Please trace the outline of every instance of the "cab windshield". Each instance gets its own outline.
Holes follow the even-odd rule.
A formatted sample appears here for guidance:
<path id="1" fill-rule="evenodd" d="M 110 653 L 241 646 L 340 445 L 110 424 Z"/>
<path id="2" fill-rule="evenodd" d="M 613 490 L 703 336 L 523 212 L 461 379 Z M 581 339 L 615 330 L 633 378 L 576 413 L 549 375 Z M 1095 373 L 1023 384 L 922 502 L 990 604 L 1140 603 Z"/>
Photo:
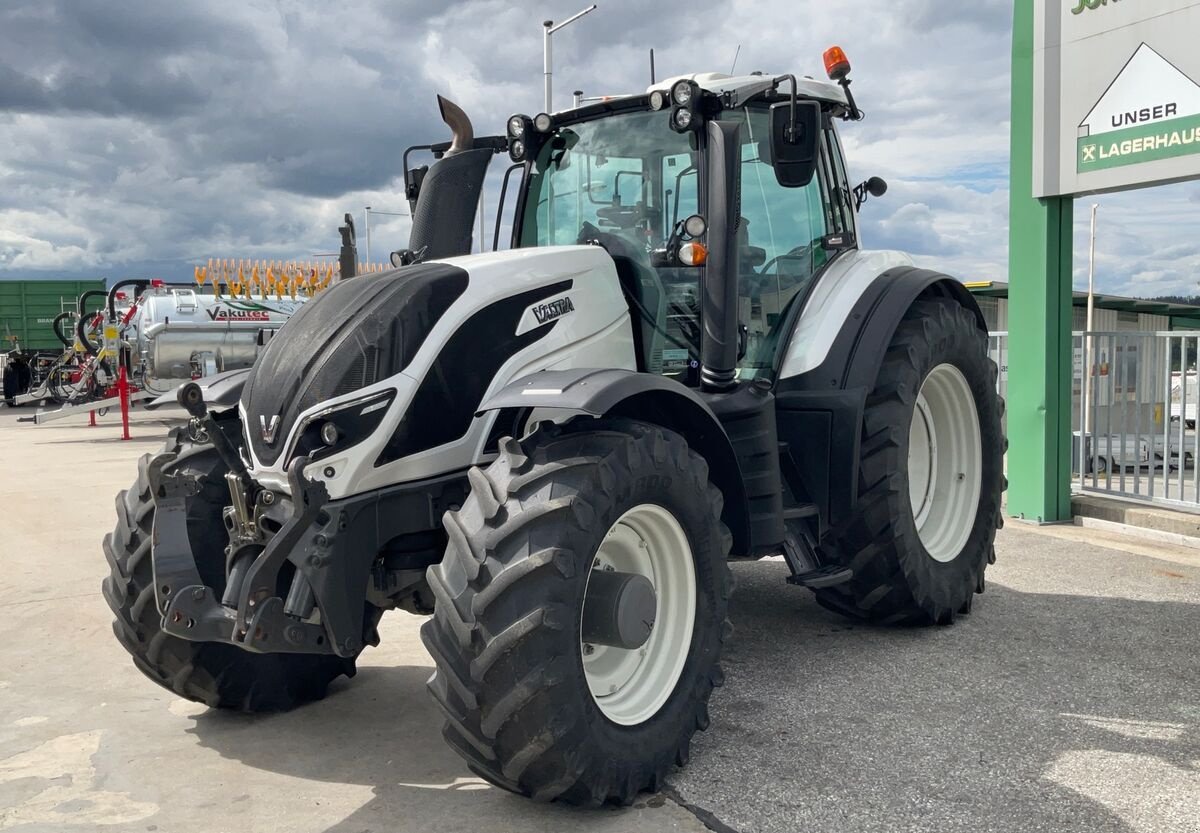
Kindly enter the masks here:
<path id="1" fill-rule="evenodd" d="M 677 221 L 701 212 L 699 174 L 702 157 L 695 135 L 670 130 L 667 112 L 639 111 L 612 115 L 560 127 L 541 147 L 532 164 L 518 241 L 521 247 L 590 243 L 601 244 L 612 256 L 636 320 L 635 340 L 647 371 L 673 376 L 690 385 L 698 381 L 702 268 L 653 266 L 650 252 L 664 247 Z M 742 377 L 756 376 L 770 365 L 784 306 L 806 285 L 825 255 L 816 244 L 826 231 L 818 184 L 788 190 L 778 185 L 762 140 L 768 135 L 767 111 L 753 107 L 724 113 L 721 118 L 742 121 L 741 216 L 739 220 L 739 316 L 747 348 L 740 365 Z"/>

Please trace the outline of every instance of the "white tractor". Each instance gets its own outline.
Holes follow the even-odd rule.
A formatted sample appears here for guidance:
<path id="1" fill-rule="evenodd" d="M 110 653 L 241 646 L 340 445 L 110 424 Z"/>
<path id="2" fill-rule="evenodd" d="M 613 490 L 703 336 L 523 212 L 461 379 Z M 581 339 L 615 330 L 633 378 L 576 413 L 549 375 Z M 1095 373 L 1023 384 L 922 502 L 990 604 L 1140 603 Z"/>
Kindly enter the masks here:
<path id="1" fill-rule="evenodd" d="M 194 417 L 159 454 L 144 457 L 135 487 L 117 498 L 118 526 L 103 544 L 113 571 L 104 586 L 119 638 L 148 677 L 185 697 L 221 708 L 276 711 L 319 697 L 377 637 L 379 615 L 393 607 L 428 616 L 421 634 L 437 667 L 428 689 L 446 718 L 444 737 L 481 778 L 534 799 L 587 804 L 630 801 L 687 760 L 692 733 L 707 726 L 709 695 L 721 684 L 731 560 L 784 554 L 794 585 L 808 586 L 826 608 L 879 623 L 947 624 L 970 608 L 992 558 L 1003 485 L 1001 411 L 983 316 L 962 284 L 895 252 L 860 249 L 856 209 L 883 181 L 851 185 L 834 125 L 859 118 L 840 49 L 826 57 L 832 83 L 790 76 L 689 74 L 635 94 L 552 114 L 511 117 L 504 142 L 519 177 L 510 250 L 468 255 L 482 177 L 498 144 L 474 137 L 462 111 L 442 101 L 455 140 L 424 176 L 408 179 L 417 203 L 412 239 L 392 272 L 342 281 L 301 307 L 245 374 L 183 385 L 178 396 Z"/>

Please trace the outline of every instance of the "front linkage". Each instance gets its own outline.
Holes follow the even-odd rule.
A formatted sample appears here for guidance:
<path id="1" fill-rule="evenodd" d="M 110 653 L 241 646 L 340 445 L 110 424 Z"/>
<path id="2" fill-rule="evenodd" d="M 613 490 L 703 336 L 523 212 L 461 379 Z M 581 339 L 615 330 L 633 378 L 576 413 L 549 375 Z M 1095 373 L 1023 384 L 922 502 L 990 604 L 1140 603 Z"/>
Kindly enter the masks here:
<path id="1" fill-rule="evenodd" d="M 187 641 L 224 643 L 257 653 L 324 654 L 353 659 L 367 644 L 379 644 L 375 626 L 379 610 L 399 606 L 418 612 L 431 612 L 431 598 L 425 580 L 425 566 L 442 551 L 439 521 L 445 510 L 462 505 L 468 488 L 465 473 L 455 473 L 331 502 L 324 483 L 303 476 L 309 457 L 299 457 L 288 466 L 289 497 L 259 486 L 250 478 L 234 445 L 242 427 L 234 411 L 208 411 L 198 386 L 191 384 L 182 386 L 177 397 L 193 417 L 188 433 L 195 442 L 209 442 L 229 470 L 223 475 L 231 497 L 221 516 L 230 542 L 225 550 L 223 591 L 204 582 L 188 534 L 188 499 L 201 492 L 200 474 L 174 471 L 179 449 L 175 443 L 149 460 L 146 471 L 155 512 L 151 554 L 157 607 L 163 617 L 162 630 Z M 435 530 L 432 549 L 427 541 Z"/>
<path id="2" fill-rule="evenodd" d="M 301 475 L 308 458 L 298 458 L 288 470 L 293 499 L 276 499 L 271 491 L 258 490 L 251 517 L 242 476 L 232 470 L 226 476 L 233 504 L 224 513 L 231 543 L 227 551 L 227 584 L 221 598 L 201 580 L 187 533 L 187 499 L 200 491 L 194 475 L 162 473 L 177 455 L 167 450 L 153 457 L 148 468 L 155 513 L 152 553 L 156 599 L 166 633 L 188 640 L 230 643 L 254 652 L 335 654 L 352 658 L 361 646 L 361 609 L 354 623 L 343 623 L 338 616 L 328 616 L 327 624 L 334 638 L 327 638 L 325 625 L 302 621 L 311 614 L 315 600 L 312 588 L 321 580 L 320 572 L 341 560 L 331 553 L 331 535 L 336 536 L 336 520 L 321 509 L 329 499 L 323 483 L 307 480 Z M 289 561 L 297 567 L 286 602 L 276 594 L 282 566 Z M 327 523 L 317 523 L 323 513 Z"/>

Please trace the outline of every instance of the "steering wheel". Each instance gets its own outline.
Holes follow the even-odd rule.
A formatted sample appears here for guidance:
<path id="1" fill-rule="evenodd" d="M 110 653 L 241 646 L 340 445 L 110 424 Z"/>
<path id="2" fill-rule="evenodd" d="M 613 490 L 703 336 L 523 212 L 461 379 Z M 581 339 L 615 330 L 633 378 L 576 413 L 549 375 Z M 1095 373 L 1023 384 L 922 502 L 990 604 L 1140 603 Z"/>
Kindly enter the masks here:
<path id="1" fill-rule="evenodd" d="M 764 276 L 769 274 L 771 268 L 781 261 L 806 259 L 811 263 L 815 245 L 811 244 L 802 244 L 793 248 L 786 253 L 773 258 L 765 264 L 759 274 Z"/>
<path id="2" fill-rule="evenodd" d="M 584 221 L 576 240 L 576 244 L 585 244 L 594 243 L 605 249 L 612 257 L 623 257 L 633 262 L 638 266 L 650 267 L 649 255 L 643 248 L 636 245 L 624 236 L 603 230 L 588 221 Z"/>

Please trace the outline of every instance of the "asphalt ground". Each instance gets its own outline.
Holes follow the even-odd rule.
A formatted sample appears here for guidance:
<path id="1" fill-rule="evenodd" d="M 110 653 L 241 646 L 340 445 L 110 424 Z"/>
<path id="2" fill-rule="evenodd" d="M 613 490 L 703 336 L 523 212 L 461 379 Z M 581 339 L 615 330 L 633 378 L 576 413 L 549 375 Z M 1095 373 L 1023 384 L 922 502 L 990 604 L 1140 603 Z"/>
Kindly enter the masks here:
<path id="1" fill-rule="evenodd" d="M 115 415 L 90 429 L 82 417 L 47 426 L 16 424 L 14 413 L 0 407 L 0 491 L 5 536 L 0 555 L 0 831 L 238 831 L 614 831 L 1088 831 L 1200 831 L 1200 561 L 1198 551 L 1073 527 L 1018 528 L 1012 523 L 998 536 L 998 560 L 972 614 L 947 629 L 884 629 L 854 624 L 821 610 L 808 592 L 783 584 L 784 566 L 776 561 L 735 566 L 734 632 L 724 663 L 727 681 L 712 700 L 712 726 L 693 741 L 691 762 L 661 795 L 644 795 L 632 808 L 589 811 L 533 804 L 484 785 L 440 741 L 440 716 L 423 689 L 432 665 L 416 636 L 421 619 L 397 612 L 384 617 L 381 646 L 364 653 L 357 678 L 336 684 L 329 699 L 288 714 L 255 717 L 213 712 L 175 697 L 141 677 L 112 636 L 99 584 L 107 568 L 98 542 L 113 524 L 113 496 L 133 479 L 136 456 L 158 447 L 167 424 L 161 416 L 136 415 L 131 442 L 121 442 Z"/>

